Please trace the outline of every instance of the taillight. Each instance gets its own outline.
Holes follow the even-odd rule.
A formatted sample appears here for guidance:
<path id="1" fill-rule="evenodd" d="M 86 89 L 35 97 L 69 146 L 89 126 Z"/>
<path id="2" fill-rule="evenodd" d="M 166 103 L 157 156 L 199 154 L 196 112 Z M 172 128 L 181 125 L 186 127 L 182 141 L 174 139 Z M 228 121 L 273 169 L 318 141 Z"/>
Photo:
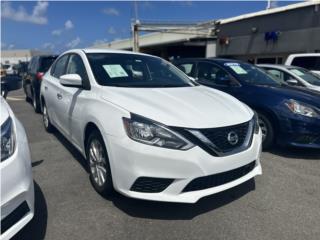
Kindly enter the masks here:
<path id="1" fill-rule="evenodd" d="M 43 72 L 37 72 L 36 75 L 36 79 L 38 80 L 42 80 L 42 78 L 44 74 Z"/>

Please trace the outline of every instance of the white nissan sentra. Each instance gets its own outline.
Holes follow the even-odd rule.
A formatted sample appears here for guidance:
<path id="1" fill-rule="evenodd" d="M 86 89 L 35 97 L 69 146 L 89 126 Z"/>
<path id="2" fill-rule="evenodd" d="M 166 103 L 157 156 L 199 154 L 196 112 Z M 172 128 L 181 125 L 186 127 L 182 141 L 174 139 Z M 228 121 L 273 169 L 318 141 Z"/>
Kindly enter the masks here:
<path id="1" fill-rule="evenodd" d="M 262 173 L 260 162 L 261 144 L 261 134 L 254 112 L 244 104 L 227 94 L 196 84 L 177 68 L 160 58 L 143 54 L 121 51 L 89 49 L 67 51 L 58 58 L 43 78 L 41 89 L 41 97 L 44 126 L 49 131 L 57 129 L 81 152 L 88 162 L 91 182 L 96 191 L 104 195 L 112 193 L 113 189 L 129 197 L 149 200 L 192 203 L 196 202 L 201 198 L 234 187 Z"/>
<path id="2" fill-rule="evenodd" d="M 34 214 L 34 189 L 30 156 L 27 138 L 24 128 L 15 116 L 4 98 L 0 97 L 1 107 L 1 115 L 0 119 L 1 123 L 1 161 L 0 165 L 1 187 L 1 240 L 10 239 L 32 219 Z"/>

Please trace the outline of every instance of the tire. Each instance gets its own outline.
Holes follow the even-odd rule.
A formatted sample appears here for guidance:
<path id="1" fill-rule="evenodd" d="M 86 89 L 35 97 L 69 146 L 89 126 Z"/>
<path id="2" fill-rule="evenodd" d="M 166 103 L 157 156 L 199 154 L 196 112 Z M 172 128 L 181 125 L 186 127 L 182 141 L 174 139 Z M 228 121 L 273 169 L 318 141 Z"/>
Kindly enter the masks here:
<path id="1" fill-rule="evenodd" d="M 47 132 L 52 133 L 54 131 L 54 127 L 51 123 L 48 112 L 47 108 L 45 103 L 43 103 L 43 121 L 44 127 Z"/>
<path id="2" fill-rule="evenodd" d="M 32 103 L 32 104 L 36 113 L 40 113 L 41 112 L 40 109 L 40 104 L 38 98 L 37 98 L 35 93 L 33 90 Z"/>
<path id="3" fill-rule="evenodd" d="M 112 195 L 114 192 L 111 171 L 107 151 L 104 142 L 103 138 L 98 130 L 93 130 L 90 134 L 86 146 L 86 154 L 87 162 L 89 166 L 90 178 L 91 183 L 96 191 L 101 195 L 106 197 Z"/>
<path id="4" fill-rule="evenodd" d="M 259 123 L 260 128 L 262 132 L 263 138 L 262 136 L 263 143 L 262 141 L 263 149 L 266 150 L 270 148 L 271 148 L 274 143 L 274 128 L 271 122 L 268 117 L 261 113 L 258 113 Z"/>

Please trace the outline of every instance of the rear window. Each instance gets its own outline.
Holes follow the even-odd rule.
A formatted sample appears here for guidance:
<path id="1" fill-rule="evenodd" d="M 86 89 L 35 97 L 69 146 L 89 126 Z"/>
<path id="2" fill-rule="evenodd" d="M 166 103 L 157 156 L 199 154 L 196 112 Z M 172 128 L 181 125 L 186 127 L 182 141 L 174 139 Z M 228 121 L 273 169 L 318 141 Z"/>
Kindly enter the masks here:
<path id="1" fill-rule="evenodd" d="M 315 56 L 313 57 L 295 57 L 293 60 L 291 65 L 296 66 L 297 66 L 311 70 L 319 70 L 320 72 L 320 57 Z"/>
<path id="2" fill-rule="evenodd" d="M 57 57 L 44 57 L 46 58 L 42 58 L 41 60 L 40 69 L 39 67 L 39 72 L 46 72 L 50 67 Z"/>

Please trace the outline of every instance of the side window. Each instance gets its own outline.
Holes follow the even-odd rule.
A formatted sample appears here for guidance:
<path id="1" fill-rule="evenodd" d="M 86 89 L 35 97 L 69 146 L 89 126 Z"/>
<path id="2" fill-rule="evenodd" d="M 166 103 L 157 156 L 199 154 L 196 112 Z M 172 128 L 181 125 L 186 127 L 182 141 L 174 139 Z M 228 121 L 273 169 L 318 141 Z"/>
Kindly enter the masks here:
<path id="1" fill-rule="evenodd" d="M 189 76 L 192 76 L 192 74 L 194 70 L 194 64 L 192 63 L 183 63 L 176 66 L 182 71 Z"/>
<path id="2" fill-rule="evenodd" d="M 67 62 L 69 55 L 65 55 L 63 56 L 59 59 L 58 60 L 55 64 L 55 65 L 52 75 L 57 78 L 59 78 L 61 76 L 65 74 L 65 70 Z"/>
<path id="3" fill-rule="evenodd" d="M 83 80 L 88 79 L 86 71 L 86 69 L 83 62 L 81 57 L 79 55 L 73 54 L 71 55 L 69 60 L 67 69 L 66 74 L 78 74 Z"/>
<path id="4" fill-rule="evenodd" d="M 272 76 L 278 79 L 283 80 L 284 80 L 284 76 L 283 72 L 280 71 L 276 69 L 267 69 L 266 71 Z"/>
<path id="5" fill-rule="evenodd" d="M 228 73 L 219 67 L 213 64 L 205 62 L 200 62 L 198 65 L 198 73 L 197 75 L 198 81 L 209 82 L 213 84 L 225 86 L 230 84 L 230 77 Z"/>

